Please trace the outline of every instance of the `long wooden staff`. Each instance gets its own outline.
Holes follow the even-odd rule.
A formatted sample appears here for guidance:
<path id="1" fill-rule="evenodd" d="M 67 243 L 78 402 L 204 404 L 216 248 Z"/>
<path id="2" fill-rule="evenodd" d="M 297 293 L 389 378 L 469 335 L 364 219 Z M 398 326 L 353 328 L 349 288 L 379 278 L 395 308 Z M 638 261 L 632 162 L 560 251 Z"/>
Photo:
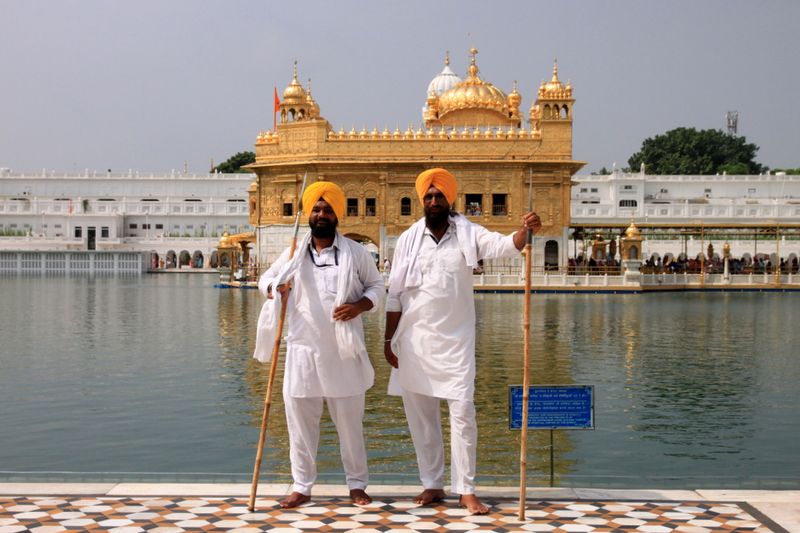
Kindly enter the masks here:
<path id="1" fill-rule="evenodd" d="M 266 432 L 268 424 L 270 407 L 271 407 L 273 386 L 275 377 L 287 307 L 288 294 L 286 298 L 281 297 L 281 306 L 278 324 L 274 342 L 267 388 L 265 396 L 260 432 L 254 467 L 249 502 L 248 508 L 252 513 L 255 509 L 255 502 L 264 447 L 266 439 Z M 293 258 L 296 249 L 302 205 L 300 199 L 298 200 L 293 236 L 290 246 L 289 260 Z M 304 176 L 299 198 L 301 198 L 306 186 L 307 171 Z M 275 286 L 276 297 L 280 297 Z"/>
<path id="2" fill-rule="evenodd" d="M 520 470 L 519 507 L 518 520 L 525 520 L 527 464 L 527 443 L 529 388 L 529 362 L 530 322 L 530 304 L 532 257 L 532 231 L 528 228 L 524 250 L 525 260 L 525 277 L 523 327 L 523 380 L 521 433 L 520 446 Z M 529 181 L 528 212 L 532 211 L 532 172 L 529 168 Z"/>

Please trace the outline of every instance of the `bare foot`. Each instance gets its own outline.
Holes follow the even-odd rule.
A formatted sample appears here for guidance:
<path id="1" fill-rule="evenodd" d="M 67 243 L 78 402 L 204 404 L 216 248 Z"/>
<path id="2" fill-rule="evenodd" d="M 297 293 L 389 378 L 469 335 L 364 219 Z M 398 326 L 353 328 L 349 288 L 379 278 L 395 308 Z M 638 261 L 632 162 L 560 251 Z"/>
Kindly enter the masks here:
<path id="1" fill-rule="evenodd" d="M 297 507 L 311 500 L 311 496 L 300 493 L 295 491 L 290 494 L 287 498 L 279 502 L 280 508 L 292 508 Z"/>
<path id="2" fill-rule="evenodd" d="M 466 508 L 472 515 L 479 515 L 488 514 L 489 511 L 489 507 L 482 503 L 475 494 L 467 494 L 459 496 L 459 505 L 464 508 Z"/>
<path id="3" fill-rule="evenodd" d="M 440 502 L 444 500 L 446 496 L 444 490 L 440 489 L 426 489 L 421 493 L 413 498 L 413 502 L 422 505 L 428 505 L 432 503 L 436 503 Z"/>
<path id="4" fill-rule="evenodd" d="M 366 505 L 370 504 L 373 500 L 364 490 L 360 489 L 353 489 L 348 492 L 353 503 L 357 505 Z"/>

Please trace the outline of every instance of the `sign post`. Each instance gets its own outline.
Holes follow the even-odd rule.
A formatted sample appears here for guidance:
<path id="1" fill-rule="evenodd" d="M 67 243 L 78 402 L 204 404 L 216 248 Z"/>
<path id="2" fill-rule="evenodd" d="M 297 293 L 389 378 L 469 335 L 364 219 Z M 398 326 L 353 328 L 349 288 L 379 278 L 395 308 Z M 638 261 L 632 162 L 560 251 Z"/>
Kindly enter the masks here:
<path id="1" fill-rule="evenodd" d="M 554 487 L 554 449 L 553 430 L 558 429 L 594 429 L 594 387 L 590 385 L 539 385 L 529 387 L 526 429 L 550 429 L 550 485 Z M 524 396 L 524 387 L 519 385 L 510 385 L 509 390 L 509 430 L 522 429 Z"/>

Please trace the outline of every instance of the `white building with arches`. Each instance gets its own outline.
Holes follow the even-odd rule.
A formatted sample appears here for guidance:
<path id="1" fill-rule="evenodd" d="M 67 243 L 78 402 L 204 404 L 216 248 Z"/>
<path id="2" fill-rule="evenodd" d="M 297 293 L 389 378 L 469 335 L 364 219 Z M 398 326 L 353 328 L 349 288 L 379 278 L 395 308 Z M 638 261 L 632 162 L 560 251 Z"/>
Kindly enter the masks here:
<path id="1" fill-rule="evenodd" d="M 570 256 L 578 260 L 581 253 L 589 254 L 590 241 L 597 242 L 599 234 L 606 243 L 617 241 L 613 249 L 619 250 L 619 237 L 632 220 L 641 231 L 643 238 L 642 259 L 656 261 L 683 256 L 696 259 L 702 254 L 707 261 L 721 255 L 727 242 L 731 257 L 753 262 L 758 255 L 776 265 L 782 260 L 792 264 L 800 255 L 800 176 L 783 174 L 745 175 L 647 175 L 643 169 L 637 173 L 626 173 L 616 170 L 608 175 L 574 175 L 571 196 L 571 234 L 573 241 Z"/>
<path id="2" fill-rule="evenodd" d="M 149 268 L 216 268 L 216 249 L 223 232 L 240 233 L 252 230 L 248 223 L 247 188 L 254 178 L 253 174 L 194 174 L 175 172 L 160 174 L 95 172 L 65 173 L 44 170 L 37 174 L 17 173 L 3 167 L 0 171 L 0 250 L 35 251 L 149 251 Z"/>

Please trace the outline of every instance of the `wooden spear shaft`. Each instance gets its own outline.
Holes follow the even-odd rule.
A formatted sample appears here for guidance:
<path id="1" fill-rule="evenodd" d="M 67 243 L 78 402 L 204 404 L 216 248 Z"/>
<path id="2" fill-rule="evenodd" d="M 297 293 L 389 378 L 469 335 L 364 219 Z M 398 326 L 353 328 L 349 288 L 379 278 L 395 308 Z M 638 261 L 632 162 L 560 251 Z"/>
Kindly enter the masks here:
<path id="1" fill-rule="evenodd" d="M 272 402 L 272 393 L 276 373 L 283 330 L 287 308 L 288 292 L 285 298 L 277 294 L 277 287 L 275 287 L 275 297 L 282 297 L 279 320 L 273 346 L 267 389 L 265 396 L 259 438 L 253 472 L 248 508 L 252 513 L 255 509 L 255 502 L 265 442 L 270 410 Z M 298 199 L 298 208 L 295 221 L 293 237 L 290 247 L 289 260 L 293 258 L 296 248 L 300 217 L 302 205 Z M 300 193 L 304 192 L 307 178 L 307 173 L 305 173 Z"/>
<path id="2" fill-rule="evenodd" d="M 522 411 L 520 450 L 520 472 L 519 505 L 518 520 L 525 520 L 526 494 L 527 468 L 527 435 L 529 410 L 528 406 L 529 398 L 530 314 L 532 255 L 532 232 L 528 230 L 524 249 L 525 261 L 525 279 L 523 321 L 523 378 Z M 532 212 L 532 174 L 529 170 L 529 195 L 528 210 Z"/>

